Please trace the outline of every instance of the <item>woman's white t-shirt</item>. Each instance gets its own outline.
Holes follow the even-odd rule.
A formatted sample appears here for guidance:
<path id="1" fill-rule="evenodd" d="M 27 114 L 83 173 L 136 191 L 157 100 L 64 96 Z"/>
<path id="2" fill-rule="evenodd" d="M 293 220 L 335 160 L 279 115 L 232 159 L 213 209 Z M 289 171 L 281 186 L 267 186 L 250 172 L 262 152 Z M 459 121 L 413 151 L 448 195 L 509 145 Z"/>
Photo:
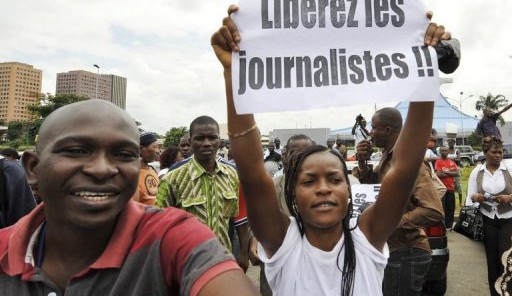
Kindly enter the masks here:
<path id="1" fill-rule="evenodd" d="M 342 274 L 339 270 L 343 268 L 345 247 L 341 250 L 344 239 L 344 235 L 331 252 L 325 252 L 311 245 L 305 236 L 301 236 L 295 219 L 290 216 L 290 223 L 283 243 L 276 253 L 269 259 L 259 243 L 258 248 L 258 253 L 261 260 L 265 265 L 265 274 L 274 296 L 282 296 L 286 295 L 301 296 L 321 295 L 332 296 L 341 295 L 341 282 Z M 353 289 L 353 295 L 382 295 L 382 283 L 385 269 L 389 255 L 389 250 L 386 244 L 382 253 L 373 247 L 358 227 L 351 231 L 355 247 L 356 265 Z M 350 228 L 354 227 L 358 221 L 354 218 L 350 220 Z M 339 269 L 337 265 L 338 260 Z"/>

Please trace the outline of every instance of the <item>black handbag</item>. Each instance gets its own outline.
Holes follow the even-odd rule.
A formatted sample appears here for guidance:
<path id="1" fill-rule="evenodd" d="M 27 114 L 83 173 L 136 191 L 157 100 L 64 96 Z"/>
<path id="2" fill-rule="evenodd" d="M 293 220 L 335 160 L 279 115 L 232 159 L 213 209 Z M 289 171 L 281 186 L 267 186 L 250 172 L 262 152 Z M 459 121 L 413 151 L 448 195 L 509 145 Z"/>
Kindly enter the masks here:
<path id="1" fill-rule="evenodd" d="M 453 229 L 453 230 L 470 238 L 477 241 L 482 241 L 484 238 L 483 224 L 483 220 L 482 215 L 478 207 L 472 206 L 463 206 L 460 211 L 459 218 Z"/>

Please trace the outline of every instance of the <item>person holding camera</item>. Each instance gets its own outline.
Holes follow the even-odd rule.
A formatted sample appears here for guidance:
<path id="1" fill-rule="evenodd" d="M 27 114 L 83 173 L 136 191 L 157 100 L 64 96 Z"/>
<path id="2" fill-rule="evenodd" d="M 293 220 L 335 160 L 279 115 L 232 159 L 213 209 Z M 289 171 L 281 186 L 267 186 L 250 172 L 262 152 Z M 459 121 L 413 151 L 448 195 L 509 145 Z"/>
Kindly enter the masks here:
<path id="1" fill-rule="evenodd" d="M 356 121 L 352 129 L 352 134 L 354 138 L 355 142 L 355 148 L 359 142 L 363 140 L 368 139 L 369 135 L 370 134 L 366 128 L 367 123 L 364 117 L 360 114 L 356 117 Z"/>
<path id="2" fill-rule="evenodd" d="M 500 260 L 504 252 L 511 247 L 512 225 L 512 169 L 508 167 L 502 162 L 503 156 L 503 144 L 502 140 L 496 137 L 492 136 L 483 139 L 482 149 L 485 155 L 485 163 L 476 167 L 471 173 L 468 182 L 468 190 L 467 194 L 466 205 L 470 206 L 475 204 L 479 206 L 483 218 L 484 244 L 486 253 L 489 287 L 491 295 L 499 295 L 494 287 L 496 281 L 504 270 Z"/>

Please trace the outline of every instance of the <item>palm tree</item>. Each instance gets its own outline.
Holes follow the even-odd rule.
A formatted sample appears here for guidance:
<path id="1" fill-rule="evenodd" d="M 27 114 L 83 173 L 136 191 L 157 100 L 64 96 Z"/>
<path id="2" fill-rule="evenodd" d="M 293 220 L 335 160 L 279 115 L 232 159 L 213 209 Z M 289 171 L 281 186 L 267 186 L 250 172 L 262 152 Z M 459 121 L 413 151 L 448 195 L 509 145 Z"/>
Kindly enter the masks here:
<path id="1" fill-rule="evenodd" d="M 488 93 L 487 96 L 479 96 L 479 99 L 476 101 L 475 106 L 476 110 L 481 111 L 488 109 L 495 111 L 499 111 L 499 110 L 508 105 L 508 101 L 505 96 L 501 95 L 498 95 L 494 96 L 490 93 Z M 504 119 L 501 115 L 498 120 L 499 121 L 501 126 L 505 125 L 505 121 Z"/>

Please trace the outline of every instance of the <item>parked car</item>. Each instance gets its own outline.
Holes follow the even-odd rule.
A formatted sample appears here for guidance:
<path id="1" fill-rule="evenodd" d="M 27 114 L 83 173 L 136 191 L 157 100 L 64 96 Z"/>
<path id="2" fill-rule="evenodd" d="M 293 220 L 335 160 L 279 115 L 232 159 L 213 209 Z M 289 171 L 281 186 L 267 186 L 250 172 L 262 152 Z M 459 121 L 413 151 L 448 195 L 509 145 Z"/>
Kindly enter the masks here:
<path id="1" fill-rule="evenodd" d="M 475 164 L 480 163 L 478 162 L 483 162 L 484 159 L 485 161 L 485 156 L 483 152 L 484 151 L 481 151 L 476 154 L 475 153 L 474 160 Z"/>
<path id="2" fill-rule="evenodd" d="M 348 149 L 350 150 L 347 150 L 347 161 L 355 161 L 356 159 L 356 151 L 352 149 Z"/>
<path id="3" fill-rule="evenodd" d="M 505 159 L 512 158 L 512 144 L 504 144 L 503 147 L 503 158 Z"/>
<path id="4" fill-rule="evenodd" d="M 425 228 L 432 253 L 432 259 L 429 271 L 425 278 L 422 290 L 430 295 L 445 295 L 447 288 L 447 273 L 446 273 L 449 260 L 449 251 L 446 233 L 446 228 L 443 221 L 440 221 L 439 224 Z"/>
<path id="5" fill-rule="evenodd" d="M 465 167 L 476 164 L 475 163 L 475 155 L 479 152 L 474 150 L 471 146 L 467 145 L 463 145 L 459 146 L 455 146 L 454 148 L 459 150 L 460 154 L 460 163 L 459 163 L 461 167 Z"/>
<path id="6" fill-rule="evenodd" d="M 503 159 L 508 159 L 512 158 L 512 144 L 504 144 L 503 147 Z M 474 156 L 474 161 L 475 163 L 482 162 L 485 158 L 485 156 L 483 152 L 481 151 Z"/>
<path id="7" fill-rule="evenodd" d="M 351 174 L 353 168 L 358 165 L 355 154 L 355 150 L 352 157 L 347 157 L 346 164 L 347 169 L 349 174 Z M 382 152 L 378 151 L 376 152 L 374 152 L 371 156 L 369 161 L 368 159 L 368 164 L 372 164 L 375 167 L 379 162 L 382 156 Z"/>

